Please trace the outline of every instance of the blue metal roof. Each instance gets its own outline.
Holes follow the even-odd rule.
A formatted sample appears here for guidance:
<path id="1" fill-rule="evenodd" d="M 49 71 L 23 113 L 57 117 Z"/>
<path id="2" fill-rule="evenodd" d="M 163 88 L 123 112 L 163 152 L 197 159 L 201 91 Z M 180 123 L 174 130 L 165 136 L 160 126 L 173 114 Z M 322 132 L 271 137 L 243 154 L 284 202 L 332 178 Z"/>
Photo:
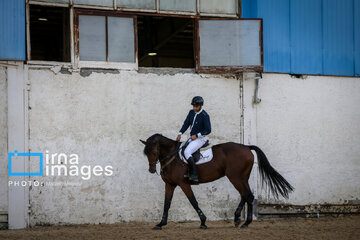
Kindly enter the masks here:
<path id="1" fill-rule="evenodd" d="M 242 18 L 263 18 L 264 56 L 264 72 L 275 72 L 301 74 L 331 75 L 346 76 L 360 76 L 360 0 L 246 0 L 242 0 Z"/>
<path id="2" fill-rule="evenodd" d="M 25 42 L 25 0 L 1 0 L 0 3 L 0 60 L 25 60 L 26 56 L 25 49 L 26 40 Z"/>

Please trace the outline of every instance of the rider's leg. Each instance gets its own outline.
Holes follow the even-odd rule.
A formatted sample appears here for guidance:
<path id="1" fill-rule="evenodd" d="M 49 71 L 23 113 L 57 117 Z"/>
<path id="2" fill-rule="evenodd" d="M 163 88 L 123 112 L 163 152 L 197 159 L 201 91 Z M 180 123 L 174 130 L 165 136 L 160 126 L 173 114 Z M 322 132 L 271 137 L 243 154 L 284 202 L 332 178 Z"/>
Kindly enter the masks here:
<path id="1" fill-rule="evenodd" d="M 198 138 L 196 139 L 191 141 L 185 150 L 184 153 L 185 156 L 189 165 L 189 179 L 196 182 L 198 181 L 198 177 L 196 165 L 194 160 L 192 156 L 192 154 L 198 150 L 206 141 L 206 139 L 204 138 Z"/>

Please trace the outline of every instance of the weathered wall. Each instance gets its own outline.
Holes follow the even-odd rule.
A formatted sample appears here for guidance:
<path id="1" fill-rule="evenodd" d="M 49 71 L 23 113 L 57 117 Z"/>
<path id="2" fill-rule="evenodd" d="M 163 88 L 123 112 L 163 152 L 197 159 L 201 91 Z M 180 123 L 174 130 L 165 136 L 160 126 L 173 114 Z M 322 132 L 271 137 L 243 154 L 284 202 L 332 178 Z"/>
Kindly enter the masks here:
<path id="1" fill-rule="evenodd" d="M 6 68 L 0 65 L 0 184 L 0 211 L 6 211 L 7 213 L 8 207 L 8 190 L 7 186 L 8 176 L 7 167 L 8 163 L 7 152 L 7 122 L 8 118 L 7 113 L 7 85 Z"/>
<path id="2" fill-rule="evenodd" d="M 262 191 L 259 197 L 259 203 L 281 203 L 305 205 L 310 204 L 328 204 L 360 203 L 360 190 L 359 186 L 360 178 L 360 109 L 357 105 L 360 101 L 360 78 L 306 76 L 306 79 L 292 77 L 286 74 L 264 74 L 260 84 L 259 94 L 262 100 L 260 104 L 254 106 L 248 101 L 245 109 L 252 109 L 253 115 L 245 115 L 245 123 L 254 123 L 257 145 L 265 151 L 271 164 L 295 187 L 295 191 L 288 200 L 281 199 L 277 201 L 271 196 L 267 196 L 266 192 Z M 244 84 L 245 92 L 245 98 L 250 98 L 254 92 L 254 80 L 245 80 Z"/>
<path id="3" fill-rule="evenodd" d="M 87 223 L 107 223 L 132 220 L 145 221 L 159 221 L 162 213 L 164 194 L 164 184 L 158 175 L 149 174 L 147 158 L 143 155 L 143 146 L 139 141 L 148 137 L 155 133 L 160 133 L 171 138 L 175 138 L 191 106 L 190 101 L 193 96 L 200 95 L 204 97 L 206 111 L 210 114 L 213 131 L 209 139 L 215 144 L 226 141 L 240 141 L 240 83 L 238 79 L 188 73 L 168 74 L 140 73 L 129 71 L 106 73 L 94 72 L 85 78 L 78 73 L 67 74 L 55 73 L 49 70 L 41 70 L 29 69 L 29 79 L 31 86 L 29 104 L 30 148 L 32 152 L 75 153 L 79 155 L 79 165 L 113 165 L 114 176 L 94 176 L 89 180 L 83 180 L 79 177 L 32 177 L 32 180 L 58 182 L 79 182 L 82 186 L 55 186 L 33 187 L 30 193 L 31 211 L 30 224 Z M 201 208 L 210 219 L 232 218 L 240 199 L 239 195 L 227 178 L 215 182 L 193 187 Z M 197 215 L 180 189 L 176 189 L 170 211 L 169 220 L 179 220 L 198 219 Z M 34 160 L 32 168 L 37 167 Z"/>
<path id="4" fill-rule="evenodd" d="M 144 139 L 157 132 L 171 138 L 175 137 L 190 107 L 189 102 L 193 95 L 202 95 L 205 99 L 205 108 L 211 115 L 213 131 L 210 138 L 213 144 L 228 141 L 240 141 L 241 110 L 240 91 L 241 83 L 238 79 L 187 73 L 166 74 L 140 73 L 129 71 L 120 71 L 81 73 L 56 73 L 47 69 L 30 69 L 28 75 L 30 83 L 29 106 L 30 150 L 34 152 L 64 153 L 68 155 L 75 152 L 79 157 L 79 166 L 112 165 L 114 176 L 92 176 L 90 180 L 84 180 L 79 177 L 31 177 L 45 183 L 43 187 L 32 187 L 30 194 L 31 209 L 30 224 L 93 223 L 110 223 L 120 221 L 158 221 L 162 215 L 164 192 L 164 185 L 159 176 L 148 173 L 148 162 L 142 152 L 144 146 L 137 140 Z M 282 203 L 296 205 L 358 203 L 360 196 L 358 185 L 360 168 L 359 159 L 360 109 L 355 107 L 360 100 L 360 86 L 358 78 L 319 77 L 309 76 L 304 79 L 293 78 L 284 74 L 264 74 L 259 89 L 261 104 L 252 105 L 255 86 L 253 77 L 245 77 L 243 81 L 244 127 L 243 139 L 246 144 L 255 144 L 264 150 L 273 166 L 296 188 L 288 200 L 276 200 L 261 190 L 259 198 L 260 203 Z M 233 186 L 225 178 L 215 182 L 193 187 L 200 205 L 210 220 L 231 218 L 240 198 Z M 168 220 L 198 220 L 197 215 L 180 189 L 176 189 Z M 37 168 L 36 160 L 32 161 L 31 168 Z M 60 183 L 60 186 L 51 186 L 47 183 Z M 63 185 L 67 182 L 81 186 Z"/>

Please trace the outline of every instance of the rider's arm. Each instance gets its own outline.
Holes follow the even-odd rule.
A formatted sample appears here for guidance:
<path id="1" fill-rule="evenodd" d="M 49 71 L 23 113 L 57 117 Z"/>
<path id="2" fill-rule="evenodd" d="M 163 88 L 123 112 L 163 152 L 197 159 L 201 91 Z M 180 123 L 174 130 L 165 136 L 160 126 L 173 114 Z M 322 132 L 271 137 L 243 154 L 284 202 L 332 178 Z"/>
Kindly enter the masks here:
<path id="1" fill-rule="evenodd" d="M 197 137 L 203 136 L 207 135 L 211 133 L 211 127 L 210 118 L 208 114 L 204 114 L 203 117 L 204 125 L 204 129 L 200 132 L 197 134 Z"/>
<path id="2" fill-rule="evenodd" d="M 190 119 L 191 111 L 191 109 L 187 116 L 184 122 L 182 127 L 179 132 L 179 135 L 181 135 L 187 130 L 191 123 Z"/>

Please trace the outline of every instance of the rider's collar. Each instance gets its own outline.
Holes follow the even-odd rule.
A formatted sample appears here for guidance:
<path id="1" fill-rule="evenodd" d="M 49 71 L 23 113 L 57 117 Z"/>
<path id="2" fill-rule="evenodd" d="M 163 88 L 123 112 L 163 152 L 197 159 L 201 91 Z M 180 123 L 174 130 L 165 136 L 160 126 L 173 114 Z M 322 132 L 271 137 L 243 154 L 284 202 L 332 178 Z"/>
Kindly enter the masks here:
<path id="1" fill-rule="evenodd" d="M 195 112 L 195 114 L 199 114 L 203 111 L 203 107 L 199 112 Z"/>

